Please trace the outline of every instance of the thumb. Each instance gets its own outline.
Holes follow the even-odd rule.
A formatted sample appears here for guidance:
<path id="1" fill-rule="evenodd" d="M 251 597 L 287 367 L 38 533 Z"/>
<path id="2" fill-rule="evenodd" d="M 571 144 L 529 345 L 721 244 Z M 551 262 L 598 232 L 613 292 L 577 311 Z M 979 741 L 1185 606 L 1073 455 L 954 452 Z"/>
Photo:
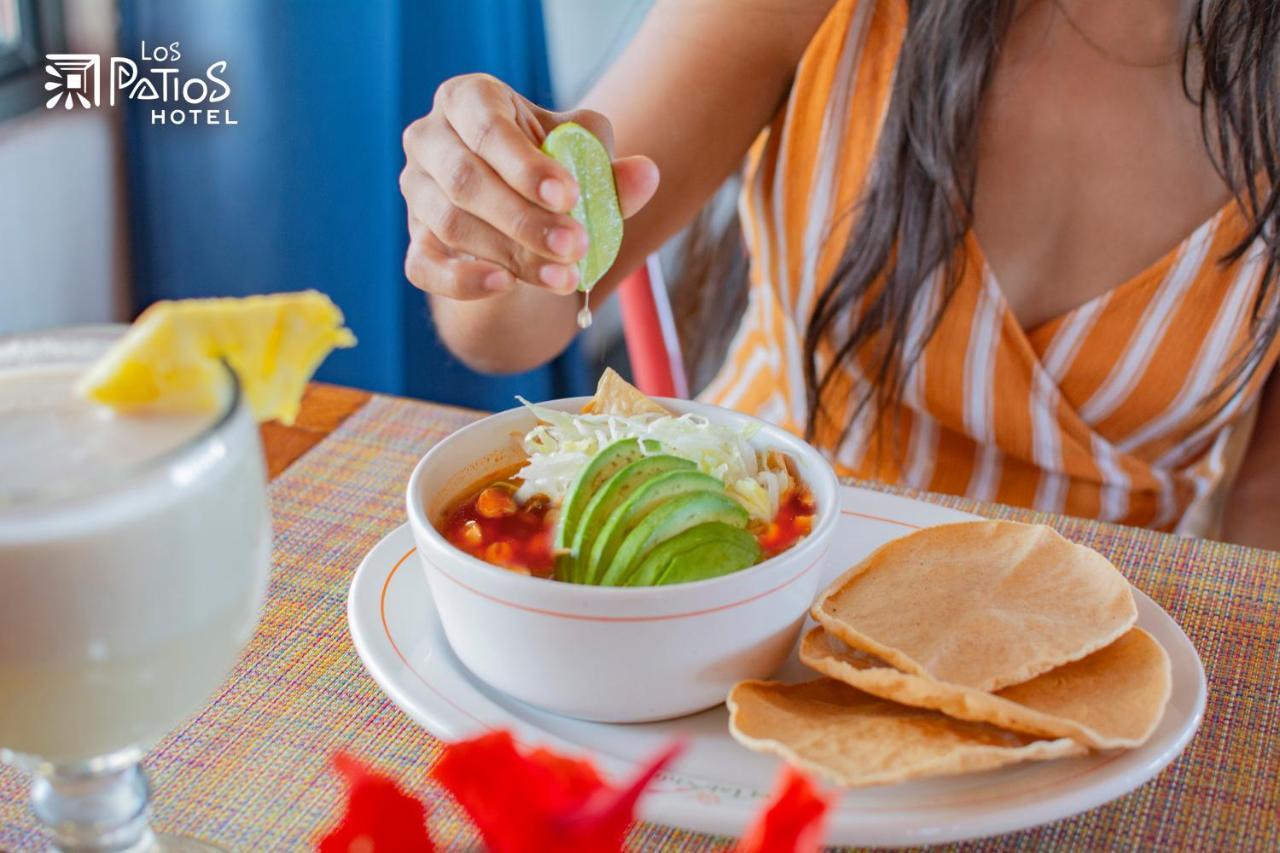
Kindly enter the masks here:
<path id="1" fill-rule="evenodd" d="M 650 201 L 658 188 L 660 177 L 657 165 L 649 158 L 642 155 L 636 155 L 613 160 L 613 167 L 615 180 L 622 216 L 629 219 Z"/>

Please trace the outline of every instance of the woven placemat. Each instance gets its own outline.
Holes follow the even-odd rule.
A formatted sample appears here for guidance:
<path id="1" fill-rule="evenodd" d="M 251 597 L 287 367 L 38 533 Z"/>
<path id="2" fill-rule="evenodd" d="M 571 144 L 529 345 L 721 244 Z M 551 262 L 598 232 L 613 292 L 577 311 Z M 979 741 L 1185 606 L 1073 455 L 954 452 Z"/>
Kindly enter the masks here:
<path id="1" fill-rule="evenodd" d="M 345 611 L 347 589 L 356 565 L 379 540 L 403 521 L 403 489 L 415 461 L 433 444 L 477 416 L 472 412 L 377 396 L 271 484 L 275 534 L 274 569 L 262 623 L 234 673 L 207 708 L 152 750 L 146 762 L 156 788 L 155 827 L 192 836 L 238 851 L 306 849 L 332 820 L 341 799 L 341 787 L 328 768 L 330 755 L 345 748 L 403 781 L 431 806 L 431 831 L 442 849 L 475 849 L 478 840 L 455 805 L 424 778 L 441 745 L 390 703 L 363 669 L 348 636 Z M 1151 848 L 1280 850 L 1280 574 L 1280 554 L 939 496 L 916 496 L 993 517 L 1050 523 L 1070 538 L 1099 549 L 1183 626 L 1204 659 L 1210 695 L 1204 723 L 1187 751 L 1156 779 L 1108 806 L 1033 830 L 953 847 L 966 850 Z M 10 768 L 0 770 L 0 851 L 42 849 L 26 805 L 27 781 Z M 723 850 L 729 841 L 657 826 L 636 826 L 631 836 L 632 848 L 644 850 Z"/>

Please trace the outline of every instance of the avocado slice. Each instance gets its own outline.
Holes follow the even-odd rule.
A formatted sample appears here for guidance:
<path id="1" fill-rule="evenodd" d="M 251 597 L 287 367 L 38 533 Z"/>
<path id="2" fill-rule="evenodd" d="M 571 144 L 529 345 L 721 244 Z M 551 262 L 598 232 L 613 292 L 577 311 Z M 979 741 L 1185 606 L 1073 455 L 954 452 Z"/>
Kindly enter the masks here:
<path id="1" fill-rule="evenodd" d="M 694 526 L 656 546 L 644 556 L 626 581 L 626 586 L 648 586 L 689 582 L 732 573 L 751 566 L 758 562 L 762 552 L 755 537 L 744 529 L 720 522 L 708 522 Z"/>
<path id="2" fill-rule="evenodd" d="M 606 568 L 625 537 L 643 518 L 665 501 L 684 493 L 707 491 L 724 493 L 724 484 L 717 478 L 691 468 L 662 474 L 647 481 L 621 503 L 594 536 L 594 542 L 590 550 L 579 555 L 576 577 L 585 583 L 598 583 L 602 568 Z"/>
<path id="3" fill-rule="evenodd" d="M 673 471 L 694 469 L 694 462 L 668 454 L 658 454 L 639 459 L 627 465 L 612 475 L 593 495 L 583 511 L 570 550 L 574 563 L 570 579 L 577 582 L 583 581 L 581 570 L 586 562 L 584 556 L 589 555 L 598 533 L 619 506 L 633 493 L 655 477 Z"/>
<path id="4" fill-rule="evenodd" d="M 640 459 L 644 455 L 639 441 L 635 437 L 614 442 L 599 450 L 579 474 L 570 488 L 564 501 L 554 546 L 557 551 L 568 549 L 573 541 L 579 521 L 593 494 L 615 473 L 627 465 Z"/>
<path id="5" fill-rule="evenodd" d="M 709 522 L 719 522 L 744 528 L 749 518 L 746 509 L 722 491 L 695 491 L 669 499 L 650 512 L 627 534 L 609 562 L 592 566 L 598 585 L 625 585 L 638 564 L 654 547 L 695 526 Z"/>

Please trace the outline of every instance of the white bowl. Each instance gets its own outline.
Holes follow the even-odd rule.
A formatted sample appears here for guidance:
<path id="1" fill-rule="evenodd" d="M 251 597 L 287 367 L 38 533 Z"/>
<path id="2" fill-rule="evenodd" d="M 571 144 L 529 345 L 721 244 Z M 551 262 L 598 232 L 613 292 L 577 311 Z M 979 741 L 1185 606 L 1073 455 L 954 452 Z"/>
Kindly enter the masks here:
<path id="1" fill-rule="evenodd" d="M 719 423 L 759 427 L 752 444 L 788 453 L 816 500 L 817 512 L 812 532 L 787 551 L 746 570 L 699 582 L 642 588 L 595 587 L 524 576 L 485 563 L 452 546 L 434 526 L 451 503 L 489 477 L 524 460 L 518 440 L 536 420 L 526 408 L 512 409 L 480 420 L 445 438 L 418 462 L 407 487 L 409 525 L 450 645 L 463 664 L 490 686 L 534 706 L 576 718 L 606 722 L 642 722 L 685 715 L 719 704 L 736 681 L 770 676 L 787 658 L 824 573 L 823 564 L 839 515 L 836 477 L 827 463 L 812 447 L 780 428 L 736 412 L 690 401 L 662 400 L 669 410 L 701 414 Z M 568 411 L 579 411 L 587 398 L 572 398 L 545 404 Z"/>

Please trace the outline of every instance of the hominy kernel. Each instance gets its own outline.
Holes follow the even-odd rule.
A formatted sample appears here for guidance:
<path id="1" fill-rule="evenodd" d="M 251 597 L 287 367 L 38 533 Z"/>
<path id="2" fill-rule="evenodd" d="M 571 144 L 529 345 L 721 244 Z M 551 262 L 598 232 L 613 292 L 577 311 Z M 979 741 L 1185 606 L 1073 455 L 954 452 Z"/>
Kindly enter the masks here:
<path id="1" fill-rule="evenodd" d="M 474 520 L 467 520 L 464 525 L 462 531 L 462 537 L 465 544 L 472 546 L 477 546 L 481 544 L 483 540 L 483 532 L 479 524 Z"/>
<path id="2" fill-rule="evenodd" d="M 511 560 L 513 556 L 513 550 L 511 545 L 507 542 L 500 541 L 492 543 L 485 548 L 484 555 L 485 561 L 496 565 L 506 566 Z"/>
<path id="3" fill-rule="evenodd" d="M 482 516 L 492 519 L 506 517 L 514 514 L 517 509 L 514 498 L 510 492 L 492 486 L 483 490 L 476 499 L 476 509 Z"/>

